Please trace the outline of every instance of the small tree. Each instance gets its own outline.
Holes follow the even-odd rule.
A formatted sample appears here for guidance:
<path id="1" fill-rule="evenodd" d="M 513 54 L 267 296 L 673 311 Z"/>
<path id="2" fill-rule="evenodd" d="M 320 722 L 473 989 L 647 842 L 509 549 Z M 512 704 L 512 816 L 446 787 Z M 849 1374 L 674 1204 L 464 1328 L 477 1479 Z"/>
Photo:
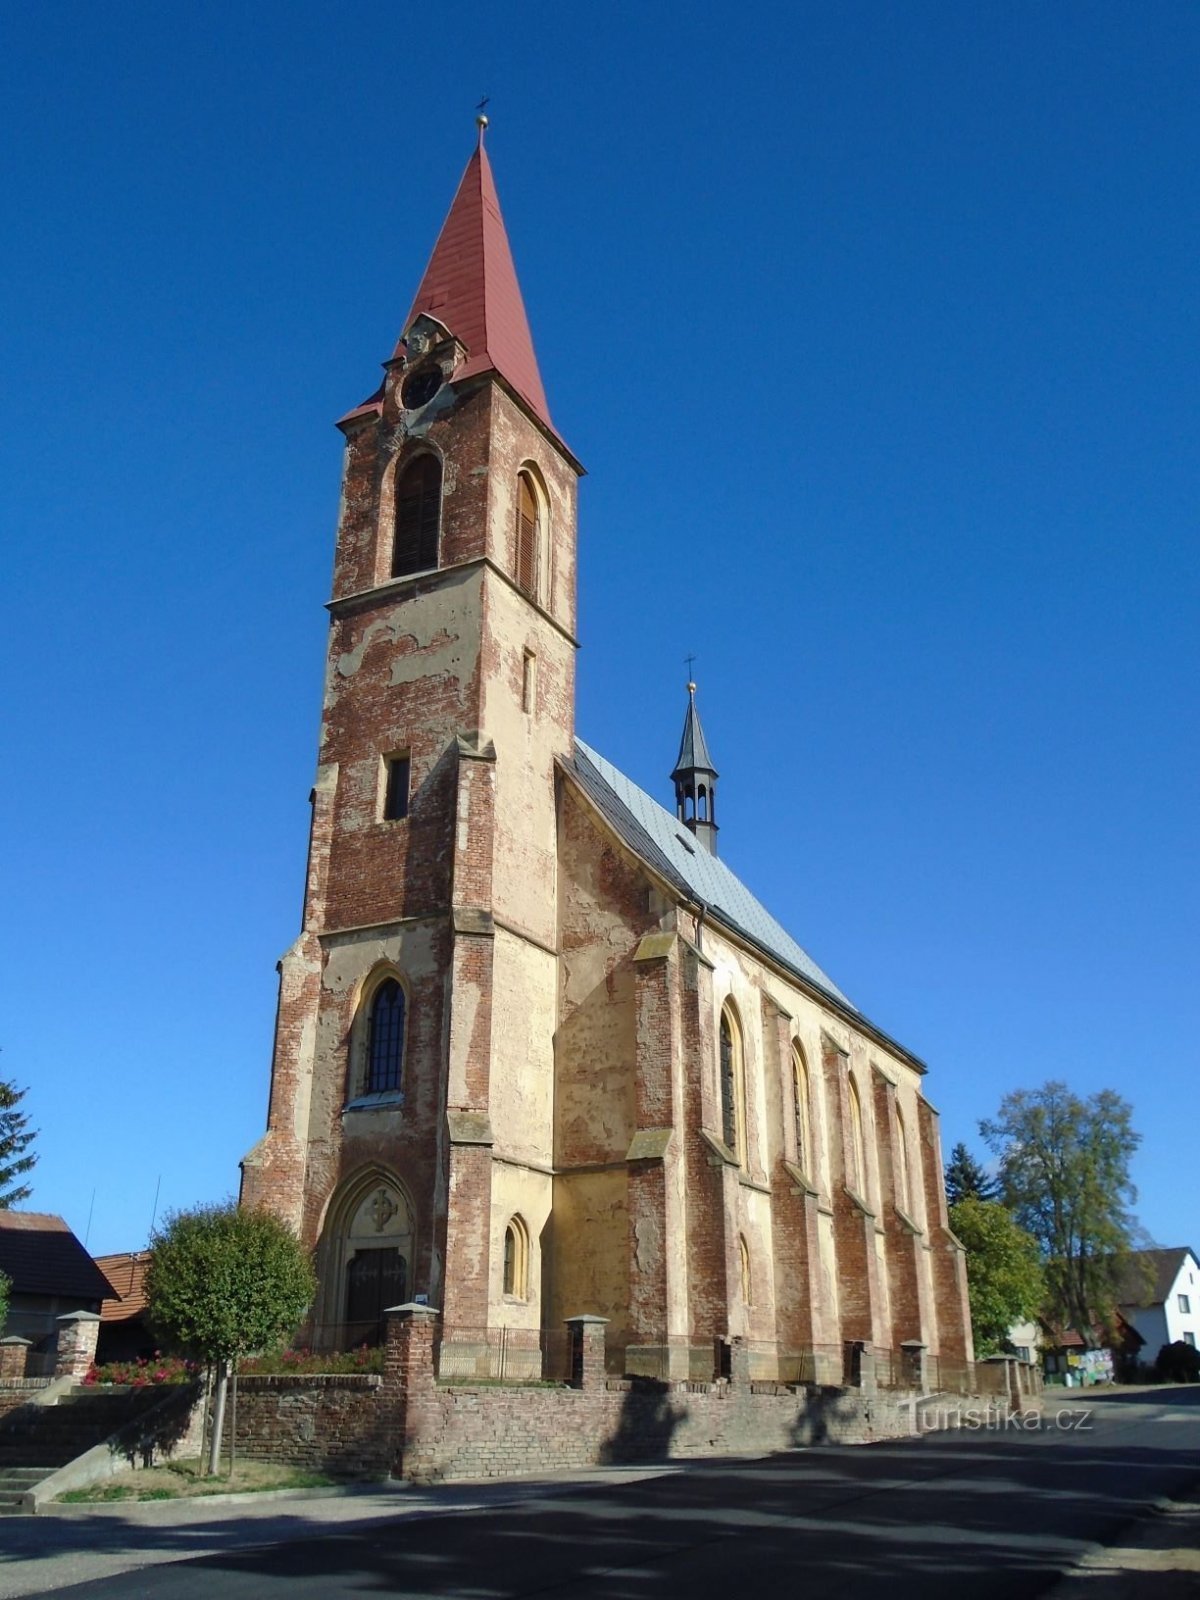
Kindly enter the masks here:
<path id="1" fill-rule="evenodd" d="M 28 1127 L 29 1117 L 18 1108 L 27 1091 L 16 1087 L 14 1082 L 0 1080 L 0 1209 L 9 1209 L 28 1198 L 33 1191 L 29 1185 L 16 1181 L 35 1167 L 37 1154 L 27 1153 L 38 1131 Z"/>
<path id="2" fill-rule="evenodd" d="M 980 1355 L 994 1354 L 1004 1346 L 1010 1326 L 1036 1316 L 1043 1300 L 1045 1285 L 1037 1241 L 1016 1223 L 1010 1212 L 1003 1205 L 968 1196 L 950 1209 L 950 1226 L 966 1249 L 969 1302 L 976 1352 Z"/>
<path id="3" fill-rule="evenodd" d="M 1077 1331 L 1087 1346 L 1096 1345 L 1098 1328 L 1115 1327 L 1118 1290 L 1136 1268 L 1130 1254 L 1139 1231 L 1130 1206 L 1137 1200 L 1128 1165 L 1141 1140 L 1132 1127 L 1132 1107 L 1109 1089 L 1083 1099 L 1069 1091 L 1065 1082 L 1050 1082 L 1037 1090 L 1013 1092 L 1005 1097 L 995 1120 L 981 1122 L 981 1133 L 1000 1158 L 1001 1197 L 1019 1223 L 1039 1241 L 1047 1279 L 1046 1313 L 1051 1320 Z"/>
<path id="4" fill-rule="evenodd" d="M 230 1365 L 246 1354 L 275 1348 L 300 1321 L 315 1292 L 316 1282 L 311 1263 L 290 1228 L 271 1213 L 242 1208 L 231 1202 L 169 1214 L 153 1236 L 146 1287 L 152 1324 L 176 1350 L 215 1367 L 217 1376 L 209 1470 L 218 1470 L 226 1391 Z"/>
<path id="5" fill-rule="evenodd" d="M 948 1204 L 952 1207 L 969 1198 L 989 1202 L 997 1199 L 998 1186 L 995 1180 L 989 1176 L 984 1168 L 972 1155 L 964 1143 L 959 1142 L 954 1147 L 945 1169 L 945 1184 Z"/>
<path id="6" fill-rule="evenodd" d="M 1185 1383 L 1200 1382 L 1200 1351 L 1181 1340 L 1170 1344 L 1164 1344 L 1159 1350 L 1154 1367 L 1155 1377 L 1160 1381 L 1168 1383 Z"/>
<path id="7" fill-rule="evenodd" d="M 2 1334 L 7 1321 L 10 1299 L 11 1281 L 4 1273 L 0 1271 L 0 1334 Z"/>

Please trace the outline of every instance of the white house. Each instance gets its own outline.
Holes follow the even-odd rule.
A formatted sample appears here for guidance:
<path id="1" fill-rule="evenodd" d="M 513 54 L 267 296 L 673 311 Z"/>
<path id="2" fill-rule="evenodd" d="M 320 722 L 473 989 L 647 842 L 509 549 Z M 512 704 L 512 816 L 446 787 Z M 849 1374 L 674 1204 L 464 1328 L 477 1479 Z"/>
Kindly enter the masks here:
<path id="1" fill-rule="evenodd" d="M 1119 1303 L 1121 1314 L 1143 1341 L 1139 1359 L 1151 1365 L 1162 1346 L 1181 1341 L 1194 1347 L 1200 1345 L 1200 1265 L 1194 1252 L 1188 1246 L 1168 1249 L 1153 1249 L 1134 1252 L 1127 1288 Z"/>

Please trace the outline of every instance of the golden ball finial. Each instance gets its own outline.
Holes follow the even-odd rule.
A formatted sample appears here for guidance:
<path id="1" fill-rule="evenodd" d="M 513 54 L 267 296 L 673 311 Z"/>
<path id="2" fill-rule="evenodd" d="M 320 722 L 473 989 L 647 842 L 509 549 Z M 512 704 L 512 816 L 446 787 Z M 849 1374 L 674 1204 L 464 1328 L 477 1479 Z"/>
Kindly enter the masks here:
<path id="1" fill-rule="evenodd" d="M 695 694 L 698 685 L 693 681 L 689 681 L 687 685 L 688 692 Z"/>
<path id="2" fill-rule="evenodd" d="M 489 119 L 486 114 L 480 112 L 476 117 L 476 124 L 481 132 L 489 126 Z"/>

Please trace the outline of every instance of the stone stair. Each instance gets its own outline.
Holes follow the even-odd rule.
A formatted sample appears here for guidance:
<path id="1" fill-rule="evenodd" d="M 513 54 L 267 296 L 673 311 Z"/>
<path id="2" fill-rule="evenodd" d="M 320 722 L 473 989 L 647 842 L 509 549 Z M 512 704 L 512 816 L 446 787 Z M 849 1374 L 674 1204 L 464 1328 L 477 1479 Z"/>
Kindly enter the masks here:
<path id="1" fill-rule="evenodd" d="M 34 1467 L 30 1468 L 10 1468 L 0 1469 L 0 1516 L 23 1514 L 24 1508 L 24 1495 L 56 1469 L 49 1467 Z"/>
<path id="2" fill-rule="evenodd" d="M 21 1406 L 0 1420 L 0 1515 L 20 1514 L 25 1508 L 23 1497 L 39 1482 L 130 1424 L 161 1399 L 161 1390 L 73 1388 L 64 1392 L 49 1404 Z"/>

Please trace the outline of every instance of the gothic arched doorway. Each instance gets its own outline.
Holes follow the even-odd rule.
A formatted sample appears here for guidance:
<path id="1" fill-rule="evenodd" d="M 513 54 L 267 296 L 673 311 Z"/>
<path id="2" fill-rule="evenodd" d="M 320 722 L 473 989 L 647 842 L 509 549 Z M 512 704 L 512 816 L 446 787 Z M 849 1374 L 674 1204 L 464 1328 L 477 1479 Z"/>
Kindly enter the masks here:
<path id="1" fill-rule="evenodd" d="M 410 1298 L 415 1227 L 411 1205 L 399 1180 L 381 1168 L 372 1168 L 351 1177 L 330 1205 L 320 1247 L 318 1271 L 321 1285 L 318 1314 L 324 1331 L 323 1344 L 347 1348 L 380 1342 L 384 1334 L 382 1311 Z"/>

